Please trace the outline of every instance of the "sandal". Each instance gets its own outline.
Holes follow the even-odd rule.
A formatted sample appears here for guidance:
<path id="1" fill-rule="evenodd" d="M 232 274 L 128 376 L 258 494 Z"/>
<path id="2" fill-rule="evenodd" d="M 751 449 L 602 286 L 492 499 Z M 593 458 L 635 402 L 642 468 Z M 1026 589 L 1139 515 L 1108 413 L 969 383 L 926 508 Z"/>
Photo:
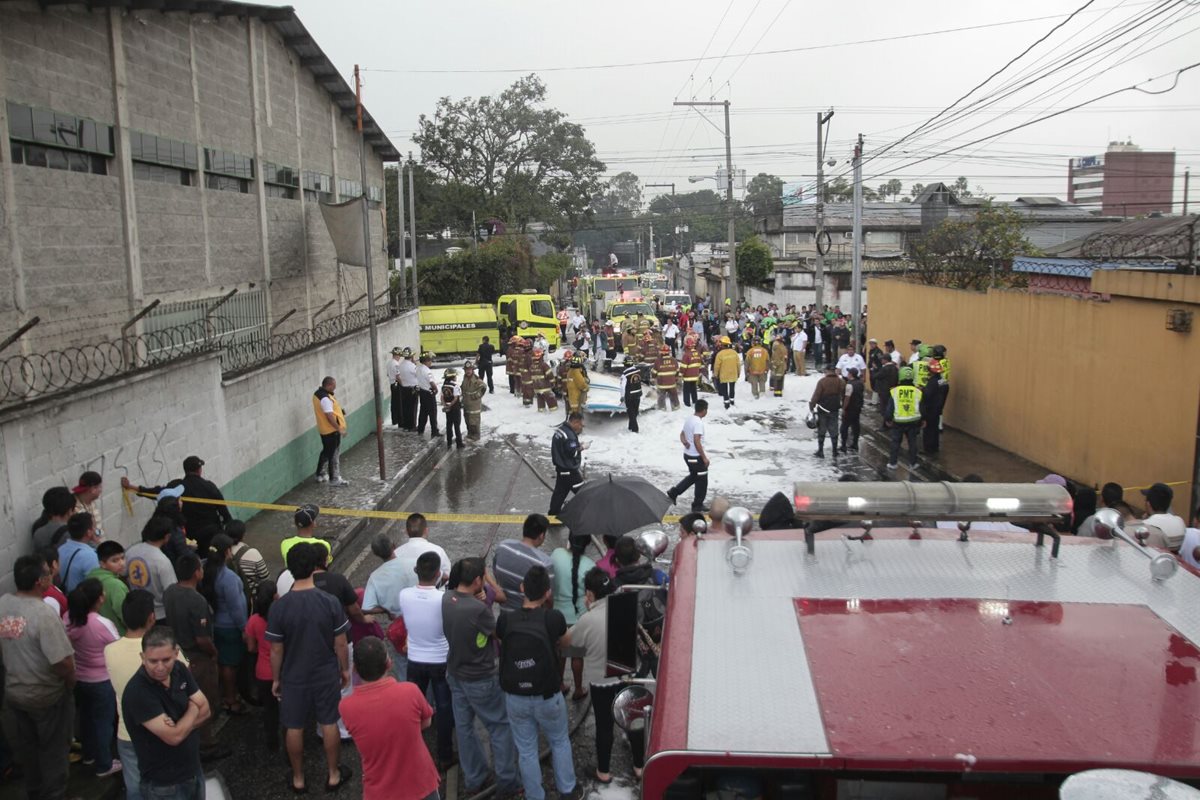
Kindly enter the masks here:
<path id="1" fill-rule="evenodd" d="M 587 690 L 582 692 L 576 692 L 571 695 L 571 700 L 576 702 L 580 702 L 588 698 L 588 694 Z"/>
<path id="2" fill-rule="evenodd" d="M 335 784 L 331 784 L 327 781 L 325 787 L 326 793 L 334 793 L 340 790 L 353 775 L 353 770 L 349 767 L 343 764 L 339 764 L 339 781 Z"/>
<path id="3" fill-rule="evenodd" d="M 608 785 L 612 783 L 612 776 L 610 773 L 608 778 L 606 779 L 600 777 L 601 773 L 597 769 L 593 775 L 595 781 L 599 784 L 604 785 Z"/>

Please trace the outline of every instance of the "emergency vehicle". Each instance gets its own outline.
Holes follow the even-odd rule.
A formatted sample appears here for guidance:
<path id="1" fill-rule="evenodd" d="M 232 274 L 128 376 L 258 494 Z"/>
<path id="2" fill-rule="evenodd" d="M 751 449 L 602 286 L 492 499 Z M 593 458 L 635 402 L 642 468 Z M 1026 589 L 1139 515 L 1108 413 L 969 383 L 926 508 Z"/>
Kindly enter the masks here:
<path id="1" fill-rule="evenodd" d="M 602 276 L 585 276 L 581 278 L 578 288 L 579 304 L 585 316 L 594 321 L 600 320 L 610 302 L 621 298 L 625 293 L 634 292 L 640 297 L 637 275 L 614 274 Z"/>
<path id="2" fill-rule="evenodd" d="M 642 797 L 678 800 L 725 797 L 821 800 L 1057 798 L 1069 775 L 1095 769 L 1138 770 L 1195 785 L 1200 781 L 1200 577 L 1170 555 L 1140 543 L 1138 530 L 1109 508 L 1097 513 L 1099 538 L 1060 536 L 1052 526 L 1069 518 L 1072 499 L 1053 484 L 797 483 L 793 491 L 794 529 L 759 531 L 747 509 L 733 509 L 724 517 L 726 531 L 684 537 L 675 547 L 656 678 L 630 679 L 613 704 L 619 725 L 648 731 Z M 609 664 L 629 660 L 621 653 L 631 634 L 610 608 Z"/>
<path id="3" fill-rule="evenodd" d="M 657 317 L 653 308 L 649 303 L 642 300 L 627 298 L 623 298 L 609 304 L 606 308 L 607 319 L 611 321 L 616 331 L 620 331 L 623 323 L 626 319 L 635 318 L 640 312 L 645 318 L 650 320 L 657 326 Z"/>
<path id="4" fill-rule="evenodd" d="M 420 350 L 443 356 L 476 352 L 483 336 L 487 335 L 496 347 L 501 346 L 501 329 L 530 337 L 544 334 L 552 351 L 559 345 L 560 331 L 552 299 L 548 294 L 525 293 L 502 295 L 494 306 L 487 304 L 466 304 L 421 306 L 419 310 Z"/>

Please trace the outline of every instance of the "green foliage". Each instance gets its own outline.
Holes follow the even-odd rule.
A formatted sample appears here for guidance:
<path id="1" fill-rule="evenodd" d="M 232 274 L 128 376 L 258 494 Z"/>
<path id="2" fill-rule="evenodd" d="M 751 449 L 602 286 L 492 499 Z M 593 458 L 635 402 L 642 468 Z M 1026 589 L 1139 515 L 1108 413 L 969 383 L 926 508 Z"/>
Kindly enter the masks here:
<path id="1" fill-rule="evenodd" d="M 756 236 L 752 236 L 747 239 L 738 243 L 736 251 L 736 264 L 739 284 L 743 287 L 752 286 L 759 287 L 767 284 L 773 270 L 773 261 L 769 247 Z"/>
<path id="2" fill-rule="evenodd" d="M 468 250 L 452 256 L 439 256 L 421 261 L 418 270 L 420 296 L 423 304 L 432 305 L 472 303 L 494 303 L 500 295 L 517 292 L 537 286 L 538 276 L 528 239 L 522 235 L 507 235 L 494 237 L 475 251 Z"/>
<path id="3" fill-rule="evenodd" d="M 567 121 L 565 113 L 546 106 L 546 87 L 535 74 L 520 79 L 496 96 L 459 99 L 441 98 L 432 119 L 422 113 L 413 140 L 421 149 L 423 162 L 443 184 L 468 189 L 448 197 L 457 220 L 469 219 L 472 208 L 479 218 L 496 215 L 521 232 L 533 219 L 561 222 L 573 231 L 587 219 L 590 201 L 599 188 L 599 176 L 605 168 L 580 125 Z M 466 198 L 473 202 L 469 206 L 462 203 Z"/>
<path id="4" fill-rule="evenodd" d="M 751 179 L 747 187 L 745 204 L 756 218 L 781 214 L 782 201 L 783 179 L 761 171 Z"/>
<path id="5" fill-rule="evenodd" d="M 1018 254 L 1037 255 L 1038 251 L 1024 238 L 1022 217 L 1010 208 L 994 206 L 989 202 L 984 204 L 974 218 L 969 220 L 946 220 L 917 243 L 911 250 L 916 278 L 924 283 L 952 288 L 981 290 L 989 286 L 1024 286 L 1027 281 L 1024 275 L 1012 272 L 1012 260 Z"/>
<path id="6" fill-rule="evenodd" d="M 536 288 L 541 292 L 548 292 L 553 284 L 560 278 L 565 276 L 571 268 L 573 258 L 567 253 L 547 253 L 537 258 L 535 264 L 537 277 Z"/>
<path id="7" fill-rule="evenodd" d="M 914 199 L 921 194 L 925 187 L 925 185 L 921 183 L 914 183 L 910 188 L 910 196 Z"/>

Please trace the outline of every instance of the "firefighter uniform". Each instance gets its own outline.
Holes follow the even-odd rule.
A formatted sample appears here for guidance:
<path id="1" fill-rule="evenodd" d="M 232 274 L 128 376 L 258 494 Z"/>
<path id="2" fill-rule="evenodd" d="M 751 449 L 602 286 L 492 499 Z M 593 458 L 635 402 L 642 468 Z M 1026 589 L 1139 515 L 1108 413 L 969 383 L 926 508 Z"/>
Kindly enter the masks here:
<path id="1" fill-rule="evenodd" d="M 652 378 L 653 367 L 657 356 L 658 348 L 648 330 L 641 335 L 639 351 L 643 382 L 649 382 Z"/>
<path id="2" fill-rule="evenodd" d="M 913 385 L 913 371 L 909 366 L 900 370 L 900 384 L 889 391 L 889 414 L 891 443 L 888 467 L 893 469 L 897 466 L 902 440 L 908 438 L 909 466 L 915 466 L 917 459 L 917 433 L 921 425 L 922 390 Z"/>
<path id="3" fill-rule="evenodd" d="M 532 355 L 532 343 L 525 339 L 518 351 L 518 367 L 521 384 L 522 400 L 523 407 L 530 407 L 534 404 L 535 390 L 533 382 Z"/>
<path id="4" fill-rule="evenodd" d="M 781 332 L 772 342 L 770 359 L 771 373 L 770 383 L 772 392 L 775 397 L 782 397 L 785 377 L 788 371 L 788 361 L 789 349 Z"/>
<path id="5" fill-rule="evenodd" d="M 481 433 L 482 398 L 487 391 L 486 382 L 475 374 L 475 366 L 473 362 L 468 361 L 463 364 L 464 376 L 461 387 L 462 403 L 468 439 L 479 440 Z"/>
<path id="6" fill-rule="evenodd" d="M 729 337 L 722 337 L 720 341 L 721 348 L 715 353 L 712 366 L 713 372 L 713 380 L 724 401 L 724 408 L 728 409 L 735 404 L 735 390 L 741 367 L 740 360 L 738 354 L 732 347 Z"/>
<path id="7" fill-rule="evenodd" d="M 570 361 L 565 383 L 568 413 L 575 412 L 583 412 L 587 402 L 587 396 L 590 383 L 584 364 L 582 356 L 575 355 Z"/>
<path id="8" fill-rule="evenodd" d="M 685 338 L 685 344 L 679 364 L 683 387 L 683 405 L 690 407 L 698 397 L 698 390 L 703 364 L 703 358 L 694 336 L 690 335 Z"/>
<path id="9" fill-rule="evenodd" d="M 552 390 L 554 376 L 553 369 L 544 361 L 543 353 L 539 348 L 532 351 L 529 370 L 530 376 L 530 391 L 536 397 L 538 412 L 544 412 L 548 409 L 553 410 L 557 409 L 558 404 Z"/>
<path id="10" fill-rule="evenodd" d="M 767 373 L 770 361 L 770 357 L 767 348 L 755 341 L 746 352 L 744 358 L 744 365 L 746 378 L 750 385 L 754 398 L 758 399 L 765 390 Z"/>
<path id="11" fill-rule="evenodd" d="M 669 397 L 672 411 L 679 410 L 679 393 L 678 389 L 679 371 L 678 363 L 671 353 L 671 348 L 665 344 L 659 348 L 659 356 L 653 367 L 653 375 L 657 391 L 657 409 L 665 409 L 668 397 Z"/>
<path id="12" fill-rule="evenodd" d="M 622 372 L 621 393 L 626 408 L 628 423 L 628 429 L 635 433 L 639 432 L 638 417 L 642 393 L 642 380 L 640 368 L 636 363 L 628 363 Z"/>
<path id="13" fill-rule="evenodd" d="M 522 394 L 520 375 L 520 357 L 522 337 L 514 335 L 509 339 L 506 354 L 506 372 L 509 382 L 510 394 Z"/>

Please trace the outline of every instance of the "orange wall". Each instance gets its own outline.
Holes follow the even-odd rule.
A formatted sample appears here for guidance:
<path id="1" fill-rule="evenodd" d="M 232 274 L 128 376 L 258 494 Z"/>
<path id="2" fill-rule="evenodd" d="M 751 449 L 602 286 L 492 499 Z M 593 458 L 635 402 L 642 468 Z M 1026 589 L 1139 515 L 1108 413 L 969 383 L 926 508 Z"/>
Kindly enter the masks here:
<path id="1" fill-rule="evenodd" d="M 878 339 L 893 338 L 907 358 L 910 339 L 946 345 L 953 366 L 946 420 L 953 426 L 1075 479 L 1097 485 L 1113 480 L 1127 487 L 1143 487 L 1157 481 L 1174 484 L 1176 512 L 1187 518 L 1200 399 L 1200 313 L 1193 333 L 1175 333 L 1166 329 L 1167 310 L 1177 308 L 1200 312 L 1200 277 L 1123 272 L 1097 274 L 1093 288 L 1111 297 L 1106 301 L 1032 294 L 1019 290 L 993 290 L 983 293 L 930 287 L 895 278 L 870 278 L 870 333 Z M 1125 498 L 1140 508 L 1142 498 L 1133 490 Z"/>

